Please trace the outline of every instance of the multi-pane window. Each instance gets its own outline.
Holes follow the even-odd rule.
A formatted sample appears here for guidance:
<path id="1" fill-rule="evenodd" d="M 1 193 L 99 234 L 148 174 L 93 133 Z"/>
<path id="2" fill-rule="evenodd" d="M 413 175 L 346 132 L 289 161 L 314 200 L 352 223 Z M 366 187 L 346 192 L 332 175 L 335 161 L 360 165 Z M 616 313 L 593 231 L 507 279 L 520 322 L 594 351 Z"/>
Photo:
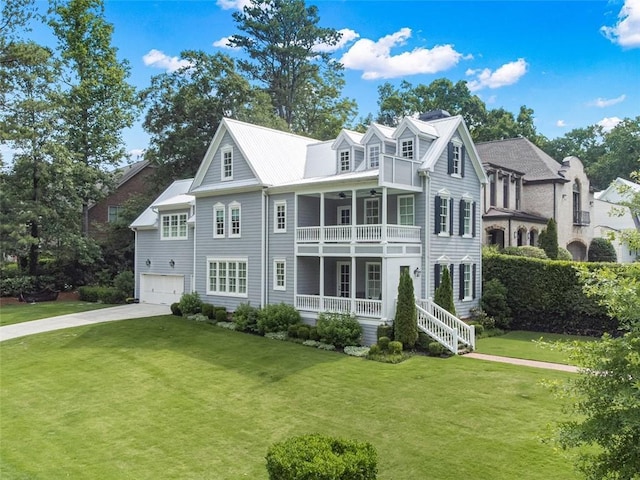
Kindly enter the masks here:
<path id="1" fill-rule="evenodd" d="M 109 205 L 108 208 L 108 222 L 111 223 L 115 222 L 119 220 L 123 210 L 123 207 L 118 205 Z"/>
<path id="2" fill-rule="evenodd" d="M 400 196 L 398 199 L 398 217 L 400 225 L 414 225 L 414 196 Z"/>
<path id="3" fill-rule="evenodd" d="M 214 206 L 214 230 L 213 234 L 214 238 L 221 238 L 225 236 L 225 209 L 224 205 L 218 204 Z"/>
<path id="4" fill-rule="evenodd" d="M 369 164 L 370 168 L 378 168 L 379 166 L 380 149 L 380 145 L 373 145 L 369 146 Z"/>
<path id="5" fill-rule="evenodd" d="M 233 178 L 233 154 L 232 149 L 228 149 L 222 150 L 222 180 L 229 180 Z"/>
<path id="6" fill-rule="evenodd" d="M 365 224 L 379 224 L 379 203 L 377 198 L 372 199 L 365 199 Z"/>
<path id="7" fill-rule="evenodd" d="M 350 158 L 350 154 L 349 150 L 343 150 L 339 152 L 339 163 L 340 171 L 343 172 L 350 171 L 351 169 Z"/>
<path id="8" fill-rule="evenodd" d="M 279 201 L 274 204 L 274 232 L 286 232 L 286 201 Z"/>
<path id="9" fill-rule="evenodd" d="M 286 290 L 286 264 L 285 260 L 280 259 L 276 259 L 274 262 L 274 281 L 273 279 L 274 286 L 274 290 Z"/>
<path id="10" fill-rule="evenodd" d="M 449 199 L 446 197 L 440 197 L 439 200 L 440 205 L 440 209 L 439 216 L 437 220 L 439 223 L 440 228 L 439 229 L 439 233 L 444 234 L 449 234 Z"/>
<path id="11" fill-rule="evenodd" d="M 517 210 L 521 210 L 521 179 L 517 178 L 515 182 L 515 209 Z"/>
<path id="12" fill-rule="evenodd" d="M 240 237 L 241 233 L 241 209 L 239 204 L 235 203 L 229 206 L 230 228 L 230 237 Z"/>
<path id="13" fill-rule="evenodd" d="M 161 220 L 161 239 L 165 240 L 168 239 L 174 240 L 179 239 L 187 239 L 187 213 L 182 213 L 180 214 L 172 214 L 162 215 Z"/>
<path id="14" fill-rule="evenodd" d="M 402 157 L 412 159 L 414 158 L 414 145 L 413 140 L 403 140 L 401 143 L 401 152 L 400 152 Z"/>
<path id="15" fill-rule="evenodd" d="M 461 296 L 464 300 L 473 298 L 473 289 L 472 268 L 472 264 L 461 264 L 461 276 L 462 274 L 461 283 L 462 290 L 461 292 Z"/>
<path id="16" fill-rule="evenodd" d="M 473 205 L 472 201 L 463 199 L 461 202 L 461 228 L 460 235 L 467 236 L 471 236 L 473 232 L 472 230 L 473 210 Z"/>
<path id="17" fill-rule="evenodd" d="M 496 188 L 497 190 L 496 183 L 496 174 L 497 173 L 493 172 L 489 174 L 489 189 L 490 193 L 489 204 L 491 206 L 497 206 L 496 197 L 497 197 Z"/>
<path id="18" fill-rule="evenodd" d="M 510 178 L 507 174 L 503 178 L 503 207 L 505 208 L 509 208 L 509 190 Z"/>
<path id="19" fill-rule="evenodd" d="M 221 294 L 233 296 L 247 296 L 247 260 L 238 260 L 208 259 L 208 285 L 207 294 Z"/>
<path id="20" fill-rule="evenodd" d="M 377 300 L 381 298 L 381 288 L 382 282 L 381 267 L 381 263 L 366 263 L 366 297 L 369 299 Z"/>
<path id="21" fill-rule="evenodd" d="M 462 146 L 455 144 L 453 144 L 452 149 L 452 174 L 461 174 L 461 154 Z"/>

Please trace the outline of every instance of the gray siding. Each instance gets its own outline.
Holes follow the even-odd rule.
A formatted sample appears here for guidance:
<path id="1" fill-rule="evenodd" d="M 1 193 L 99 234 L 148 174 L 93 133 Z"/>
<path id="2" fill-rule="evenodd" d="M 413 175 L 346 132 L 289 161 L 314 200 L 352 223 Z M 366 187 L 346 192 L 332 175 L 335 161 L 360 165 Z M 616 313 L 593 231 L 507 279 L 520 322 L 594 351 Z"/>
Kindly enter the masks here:
<path id="1" fill-rule="evenodd" d="M 292 305 L 294 304 L 295 242 L 295 197 L 293 193 L 268 196 L 268 219 L 267 235 L 268 241 L 268 256 L 266 277 L 265 279 L 267 299 L 267 303 L 271 304 L 283 302 Z M 274 205 L 280 201 L 286 201 L 286 233 L 274 233 Z M 286 263 L 286 290 L 274 290 L 274 259 L 283 259 Z"/>
<path id="2" fill-rule="evenodd" d="M 430 147 L 433 142 L 434 141 L 423 138 L 420 138 L 419 141 L 419 146 L 418 159 L 421 159 L 426 155 L 427 151 Z"/>
<path id="3" fill-rule="evenodd" d="M 221 151 L 228 147 L 232 147 L 233 155 L 233 181 L 254 179 L 255 176 L 242 154 L 239 148 L 238 149 L 228 132 L 224 136 L 217 151 L 215 153 L 208 170 L 205 175 L 201 185 L 212 184 L 216 184 L 221 182 L 221 168 L 222 162 Z"/>
<path id="4" fill-rule="evenodd" d="M 361 165 L 365 158 L 365 154 L 363 149 L 357 148 L 353 148 L 355 149 L 352 149 L 354 161 L 353 162 L 352 169 L 354 170 L 358 168 Z"/>

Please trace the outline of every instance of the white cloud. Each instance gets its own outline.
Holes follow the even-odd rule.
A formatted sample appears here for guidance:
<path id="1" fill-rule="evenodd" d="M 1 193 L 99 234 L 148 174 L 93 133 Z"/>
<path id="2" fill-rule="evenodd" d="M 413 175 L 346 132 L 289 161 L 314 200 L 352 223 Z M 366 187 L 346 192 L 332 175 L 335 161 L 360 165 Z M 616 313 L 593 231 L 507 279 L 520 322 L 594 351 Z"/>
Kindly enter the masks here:
<path id="1" fill-rule="evenodd" d="M 340 39 L 336 45 L 330 45 L 323 43 L 318 44 L 313 47 L 313 51 L 317 52 L 324 53 L 322 52 L 330 53 L 341 49 L 351 42 L 357 38 L 359 38 L 359 34 L 352 30 L 347 28 L 338 31 L 341 35 Z"/>
<path id="2" fill-rule="evenodd" d="M 363 71 L 362 78 L 368 80 L 384 78 L 384 79 L 402 77 L 417 74 L 432 74 L 448 69 L 456 65 L 463 55 L 455 51 L 451 45 L 438 45 L 431 49 L 419 48 L 396 55 L 391 55 L 391 48 L 404 45 L 411 36 L 411 29 L 403 28 L 399 31 L 381 38 L 375 42 L 369 39 L 360 39 L 341 57 L 340 62 L 348 69 Z"/>
<path id="3" fill-rule="evenodd" d="M 609 132 L 610 131 L 618 125 L 618 124 L 623 121 L 619 118 L 617 117 L 606 117 L 601 120 L 601 121 L 596 124 L 600 126 L 601 126 L 605 132 Z"/>
<path id="4" fill-rule="evenodd" d="M 598 98 L 589 103 L 589 105 L 597 107 L 602 108 L 610 106 L 615 105 L 622 102 L 626 99 L 626 95 L 624 94 L 616 98 L 610 99 Z"/>
<path id="5" fill-rule="evenodd" d="M 161 51 L 153 49 L 143 56 L 143 61 L 146 66 L 150 66 L 156 68 L 164 69 L 168 72 L 172 72 L 184 67 L 191 65 L 189 61 L 181 59 L 178 57 L 170 57 Z"/>
<path id="6" fill-rule="evenodd" d="M 626 0 L 618 16 L 618 22 L 613 27 L 604 26 L 599 29 L 607 39 L 623 47 L 636 48 L 640 48 L 640 0 Z"/>
<path id="7" fill-rule="evenodd" d="M 528 66 L 527 62 L 522 57 L 516 61 L 508 63 L 493 71 L 487 68 L 480 70 L 467 70 L 467 76 L 471 76 L 475 75 L 477 78 L 468 82 L 468 87 L 470 91 L 477 91 L 486 88 L 494 89 L 514 84 L 527 72 Z"/>
<path id="8" fill-rule="evenodd" d="M 129 158 L 134 161 L 137 161 L 142 160 L 144 155 L 146 151 L 145 149 L 133 149 L 129 151 L 128 152 Z"/>
<path id="9" fill-rule="evenodd" d="M 556 124 L 557 127 L 566 127 L 567 125 L 565 121 L 561 119 L 557 121 Z"/>
<path id="10" fill-rule="evenodd" d="M 250 5 L 250 0 L 217 0 L 216 3 L 218 6 L 225 10 L 233 9 L 242 10 L 246 6 Z"/>
<path id="11" fill-rule="evenodd" d="M 229 42 L 230 37 L 222 37 L 222 38 L 216 41 L 214 41 L 212 45 L 215 47 L 233 50 L 237 49 L 237 47 L 232 46 Z"/>

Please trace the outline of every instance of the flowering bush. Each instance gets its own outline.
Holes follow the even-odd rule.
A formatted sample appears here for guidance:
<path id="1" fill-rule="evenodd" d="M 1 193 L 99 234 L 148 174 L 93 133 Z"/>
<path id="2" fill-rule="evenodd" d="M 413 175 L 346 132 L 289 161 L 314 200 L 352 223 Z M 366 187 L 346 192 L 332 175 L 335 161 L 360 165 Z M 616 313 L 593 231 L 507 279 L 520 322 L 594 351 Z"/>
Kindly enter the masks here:
<path id="1" fill-rule="evenodd" d="M 344 348 L 344 353 L 351 356 L 360 357 L 365 357 L 369 352 L 369 347 L 348 346 Z"/>

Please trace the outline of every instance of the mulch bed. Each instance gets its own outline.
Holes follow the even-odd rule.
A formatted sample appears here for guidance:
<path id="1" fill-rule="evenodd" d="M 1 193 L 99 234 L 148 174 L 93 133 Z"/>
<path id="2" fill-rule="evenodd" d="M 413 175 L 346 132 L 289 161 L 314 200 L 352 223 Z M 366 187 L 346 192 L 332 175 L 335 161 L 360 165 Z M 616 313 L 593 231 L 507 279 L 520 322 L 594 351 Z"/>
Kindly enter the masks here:
<path id="1" fill-rule="evenodd" d="M 79 293 L 76 291 L 71 291 L 69 292 L 60 292 L 58 295 L 57 302 L 64 301 L 79 301 Z M 23 302 L 19 302 L 16 297 L 0 297 L 0 306 L 9 305 L 27 305 Z"/>

